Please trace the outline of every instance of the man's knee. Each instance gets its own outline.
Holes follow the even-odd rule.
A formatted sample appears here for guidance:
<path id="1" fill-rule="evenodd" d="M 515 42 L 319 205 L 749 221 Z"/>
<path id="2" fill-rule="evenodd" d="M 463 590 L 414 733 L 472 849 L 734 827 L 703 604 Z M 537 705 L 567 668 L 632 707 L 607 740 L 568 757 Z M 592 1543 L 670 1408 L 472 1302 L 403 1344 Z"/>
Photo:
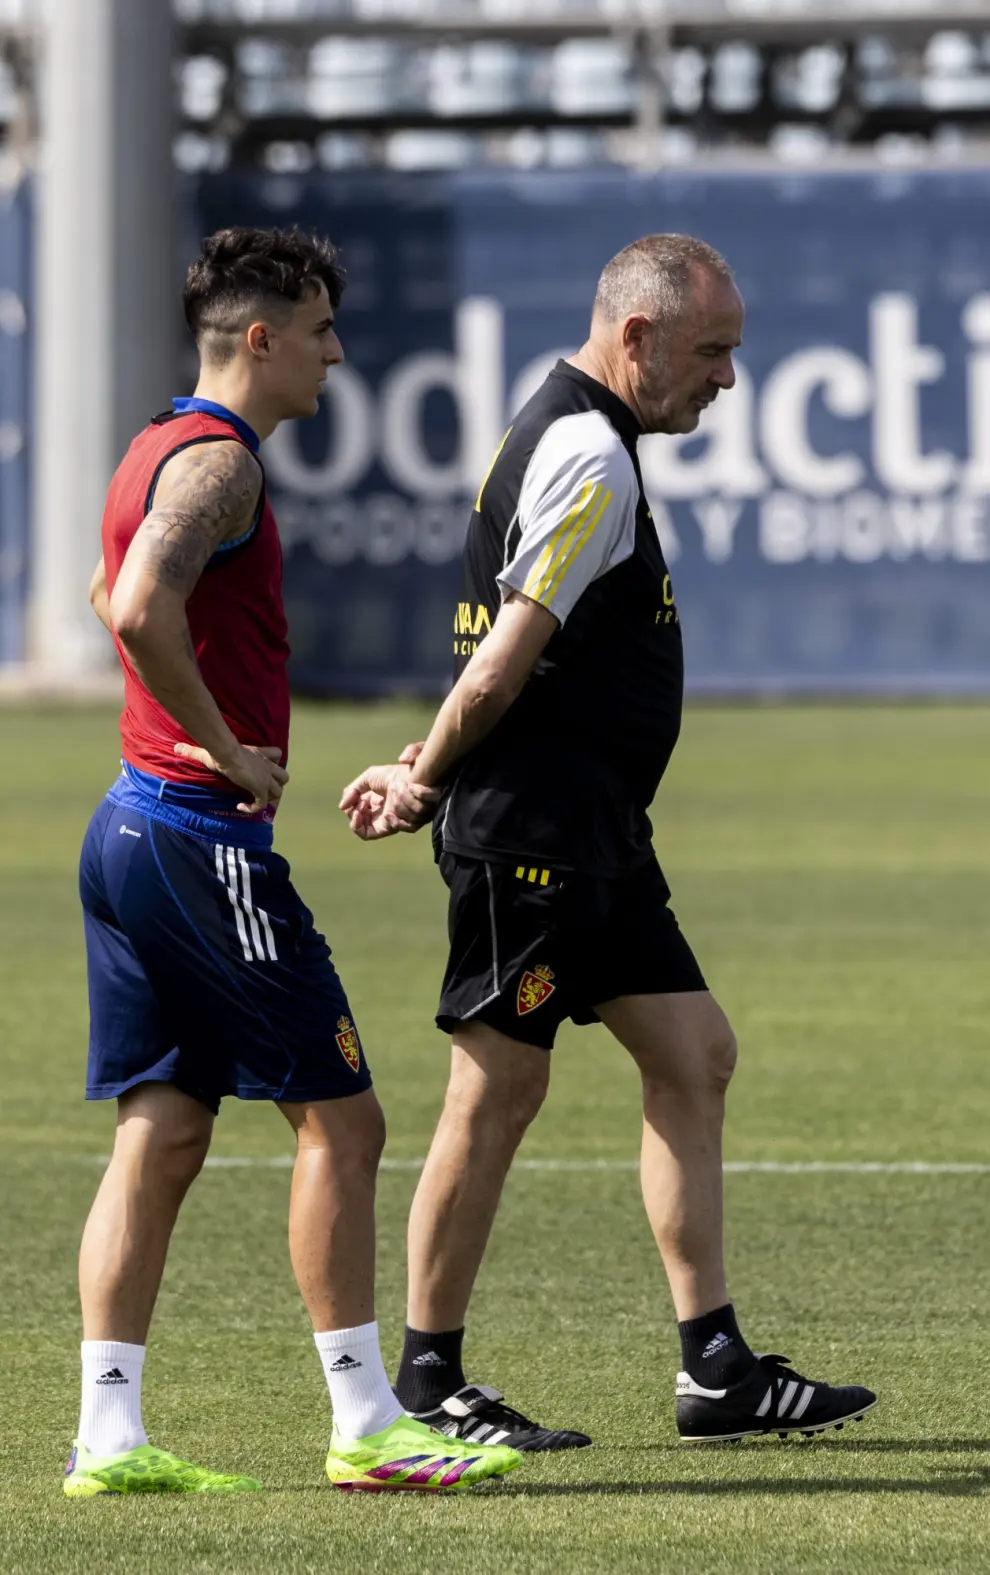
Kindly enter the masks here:
<path id="1" fill-rule="evenodd" d="M 356 1165 L 373 1176 L 377 1175 L 385 1146 L 387 1133 L 384 1112 L 376 1097 L 373 1095 L 362 1112 L 361 1120 L 355 1135 L 354 1156 Z"/>
<path id="2" fill-rule="evenodd" d="M 295 1130 L 300 1157 L 313 1150 L 325 1151 L 331 1156 L 334 1170 L 339 1179 L 345 1172 L 359 1179 L 373 1181 L 378 1171 L 386 1138 L 385 1117 L 375 1093 L 370 1089 L 350 1099 L 314 1102 L 307 1105 L 284 1105 L 280 1107 Z"/>
<path id="3" fill-rule="evenodd" d="M 177 1187 L 188 1187 L 200 1173 L 208 1153 L 211 1138 L 200 1131 L 187 1131 L 163 1137 L 154 1147 L 152 1157 L 157 1175 Z"/>
<path id="4" fill-rule="evenodd" d="M 452 1084 L 448 1090 L 445 1102 L 445 1116 L 475 1130 L 478 1142 L 493 1139 L 518 1143 L 541 1109 L 546 1093 L 546 1084 L 535 1078 L 498 1079 L 481 1089 L 465 1089 L 462 1085 Z"/>
<path id="5" fill-rule="evenodd" d="M 735 1035 L 724 1013 L 717 1008 L 675 1042 L 658 1041 L 654 1054 L 639 1058 L 645 1090 L 669 1093 L 673 1090 L 695 1095 L 725 1097 L 738 1059 L 738 1047 Z"/>
<path id="6" fill-rule="evenodd" d="M 445 1115 L 476 1129 L 479 1140 L 489 1137 L 518 1142 L 541 1109 L 549 1084 L 550 1054 L 534 1047 L 511 1041 L 491 1030 L 468 1036 L 455 1042 L 451 1076 L 445 1103 Z"/>
<path id="7" fill-rule="evenodd" d="M 206 1108 L 185 1095 L 175 1099 L 152 1095 L 150 1090 L 140 1089 L 121 1097 L 114 1158 L 158 1184 L 185 1190 L 199 1174 L 208 1153 L 212 1136 L 213 1116 Z"/>
<path id="8" fill-rule="evenodd" d="M 504 1122 L 510 1136 L 520 1139 L 540 1112 L 546 1096 L 548 1084 L 547 1076 L 542 1069 L 537 1072 L 529 1071 L 525 1076 L 513 1078 L 506 1087 L 501 1090 L 498 1096 L 502 1104 Z"/>
<path id="9" fill-rule="evenodd" d="M 723 1019 L 722 1025 L 708 1040 L 704 1053 L 704 1059 L 707 1071 L 707 1078 L 716 1091 L 724 1094 L 727 1090 L 738 1060 L 738 1044 L 734 1033 L 727 1020 Z"/>

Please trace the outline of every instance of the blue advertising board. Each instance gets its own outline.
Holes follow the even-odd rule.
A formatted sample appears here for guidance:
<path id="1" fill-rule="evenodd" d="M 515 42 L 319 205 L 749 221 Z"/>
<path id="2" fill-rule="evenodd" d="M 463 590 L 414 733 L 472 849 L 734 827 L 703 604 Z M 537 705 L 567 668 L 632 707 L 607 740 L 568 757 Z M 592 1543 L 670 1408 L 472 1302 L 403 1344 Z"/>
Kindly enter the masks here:
<path id="1" fill-rule="evenodd" d="M 194 187 L 189 240 L 225 223 L 301 223 L 329 233 L 342 246 L 351 281 L 338 319 L 349 363 L 333 374 L 324 410 L 314 421 L 284 428 L 266 445 L 267 473 L 286 543 L 286 581 L 298 687 L 316 692 L 361 693 L 438 688 L 448 679 L 463 534 L 477 484 L 515 411 L 554 361 L 583 341 L 598 271 L 613 253 L 639 235 L 664 229 L 697 233 L 726 254 L 749 307 L 736 389 L 720 397 L 690 438 L 649 437 L 641 443 L 644 479 L 670 562 L 683 619 L 689 686 L 696 691 L 990 692 L 990 172 L 645 175 L 603 171 L 542 174 L 205 176 Z"/>
<path id="2" fill-rule="evenodd" d="M 21 662 L 25 653 L 25 622 L 30 525 L 29 484 L 30 356 L 29 348 L 31 239 L 30 188 L 24 183 L 12 189 L 0 186 L 0 666 Z"/>

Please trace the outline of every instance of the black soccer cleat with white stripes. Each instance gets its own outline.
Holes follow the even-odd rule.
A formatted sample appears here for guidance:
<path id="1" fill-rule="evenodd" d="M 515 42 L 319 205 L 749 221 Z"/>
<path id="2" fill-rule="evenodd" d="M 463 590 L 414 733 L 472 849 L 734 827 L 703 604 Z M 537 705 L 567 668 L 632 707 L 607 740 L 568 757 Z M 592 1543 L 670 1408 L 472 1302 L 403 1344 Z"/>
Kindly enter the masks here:
<path id="1" fill-rule="evenodd" d="M 776 1432 L 782 1437 L 796 1431 L 807 1437 L 853 1420 L 859 1420 L 878 1403 L 875 1393 L 861 1386 L 834 1387 L 802 1378 L 790 1368 L 787 1357 L 772 1354 L 758 1356 L 755 1368 L 741 1382 L 721 1390 L 707 1390 L 682 1371 L 677 1378 L 676 1421 L 682 1441 L 695 1443 L 729 1441 Z"/>
<path id="2" fill-rule="evenodd" d="M 588 1435 L 575 1431 L 543 1428 L 504 1403 L 502 1392 L 486 1385 L 467 1385 L 443 1401 L 437 1409 L 415 1414 L 415 1419 L 447 1435 L 471 1444 L 501 1444 L 521 1452 L 543 1452 L 585 1447 L 593 1442 Z"/>

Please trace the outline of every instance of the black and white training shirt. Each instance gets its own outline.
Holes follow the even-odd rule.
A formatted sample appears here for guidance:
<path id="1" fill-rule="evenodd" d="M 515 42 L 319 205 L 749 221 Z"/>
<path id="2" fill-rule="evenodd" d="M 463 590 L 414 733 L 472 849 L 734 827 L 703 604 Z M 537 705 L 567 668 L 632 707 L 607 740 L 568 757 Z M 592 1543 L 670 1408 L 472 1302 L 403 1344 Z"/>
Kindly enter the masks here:
<path id="1" fill-rule="evenodd" d="M 681 632 L 669 574 L 643 488 L 636 451 L 641 429 L 631 409 L 604 385 L 561 360 L 511 426 L 479 491 L 465 543 L 463 593 L 454 620 L 455 677 L 460 674 L 512 588 L 551 610 L 559 625 L 521 694 L 489 736 L 459 764 L 439 807 L 435 825 L 436 850 L 489 860 L 525 860 L 609 877 L 628 870 L 650 854 L 651 829 L 647 813 L 678 737 L 684 689 Z"/>

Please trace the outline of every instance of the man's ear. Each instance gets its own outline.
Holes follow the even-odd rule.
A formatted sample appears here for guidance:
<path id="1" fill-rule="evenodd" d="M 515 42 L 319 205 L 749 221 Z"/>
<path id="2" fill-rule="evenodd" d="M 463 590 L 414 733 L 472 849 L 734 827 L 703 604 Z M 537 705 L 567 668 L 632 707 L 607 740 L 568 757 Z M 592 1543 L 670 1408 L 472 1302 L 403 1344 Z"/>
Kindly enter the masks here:
<path id="1" fill-rule="evenodd" d="M 621 333 L 623 347 L 629 357 L 634 360 L 641 360 L 648 351 L 648 342 L 652 327 L 650 319 L 642 314 L 632 314 L 623 321 Z"/>
<path id="2" fill-rule="evenodd" d="M 264 322 L 257 321 L 251 323 L 247 331 L 247 340 L 249 348 L 253 354 L 262 357 L 267 357 L 271 352 L 271 340 L 268 328 Z"/>

